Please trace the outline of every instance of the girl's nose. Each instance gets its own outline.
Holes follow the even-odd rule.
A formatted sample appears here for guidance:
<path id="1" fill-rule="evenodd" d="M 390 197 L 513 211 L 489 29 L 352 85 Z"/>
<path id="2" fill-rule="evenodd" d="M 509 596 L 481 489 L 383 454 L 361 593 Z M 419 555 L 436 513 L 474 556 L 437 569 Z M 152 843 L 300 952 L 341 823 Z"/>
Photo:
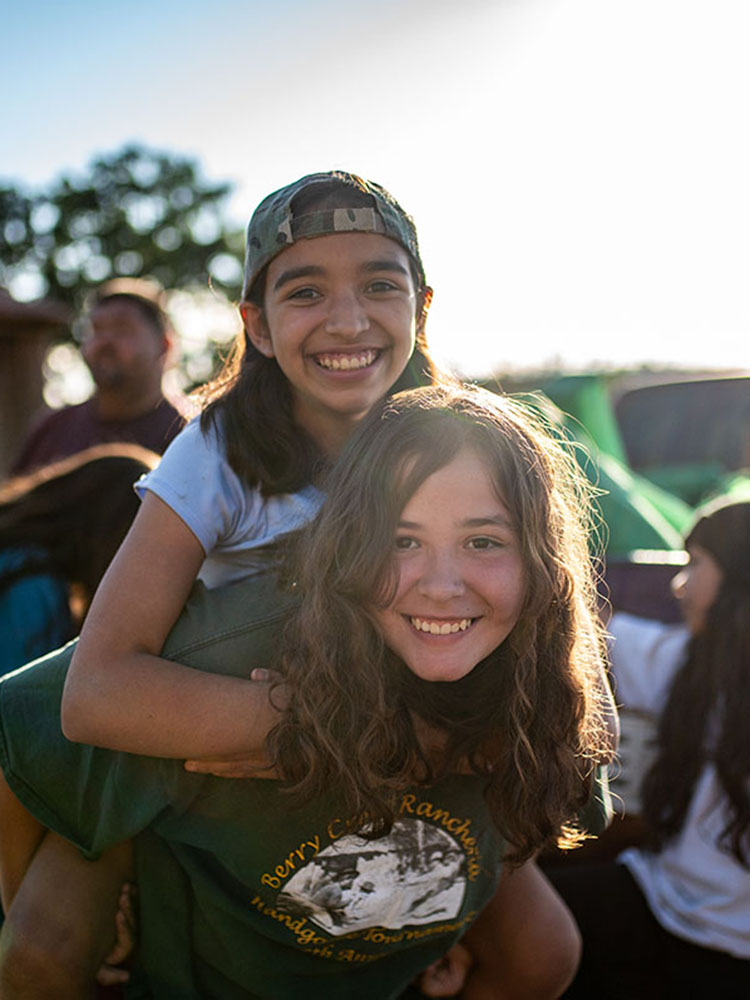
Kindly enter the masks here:
<path id="1" fill-rule="evenodd" d="M 437 555 L 426 560 L 419 581 L 419 592 L 426 598 L 439 602 L 444 602 L 460 596 L 464 593 L 465 587 L 459 567 L 451 557 Z"/>
<path id="2" fill-rule="evenodd" d="M 357 336 L 369 329 L 370 324 L 367 312 L 355 291 L 348 290 L 336 295 L 331 299 L 329 311 L 325 323 L 326 332 L 343 336 Z"/>

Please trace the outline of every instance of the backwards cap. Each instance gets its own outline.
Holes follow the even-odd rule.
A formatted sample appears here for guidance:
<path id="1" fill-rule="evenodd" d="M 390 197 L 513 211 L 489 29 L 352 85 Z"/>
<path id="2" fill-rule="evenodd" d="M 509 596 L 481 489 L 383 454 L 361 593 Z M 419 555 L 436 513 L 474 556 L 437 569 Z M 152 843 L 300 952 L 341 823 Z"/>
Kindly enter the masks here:
<path id="1" fill-rule="evenodd" d="M 256 209 L 248 225 L 243 286 L 243 298 L 247 297 L 255 280 L 266 265 L 287 247 L 300 240 L 342 232 L 378 233 L 393 239 L 406 249 L 416 265 L 420 285 L 425 286 L 426 280 L 418 246 L 416 229 L 412 219 L 382 186 L 347 172 L 331 171 L 307 175 L 266 197 Z M 340 188 L 350 187 L 369 196 L 372 206 L 325 208 L 305 214 L 294 215 L 292 203 L 304 190 L 320 186 L 321 199 Z"/>

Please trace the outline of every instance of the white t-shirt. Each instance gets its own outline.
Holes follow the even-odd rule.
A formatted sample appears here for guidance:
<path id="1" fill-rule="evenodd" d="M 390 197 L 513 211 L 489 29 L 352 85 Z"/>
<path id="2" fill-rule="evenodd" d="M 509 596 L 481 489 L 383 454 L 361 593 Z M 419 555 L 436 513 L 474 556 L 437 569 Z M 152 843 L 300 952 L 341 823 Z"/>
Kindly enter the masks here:
<path id="1" fill-rule="evenodd" d="M 721 950 L 743 959 L 750 959 L 750 870 L 739 863 L 734 856 L 717 847 L 717 840 L 727 820 L 727 805 L 714 766 L 707 763 L 698 777 L 682 830 L 657 853 L 631 847 L 620 856 L 641 888 L 656 918 L 672 934 L 702 946 Z M 670 626 L 624 614 L 615 614 L 610 625 L 614 641 L 612 648 L 612 664 L 617 683 L 617 700 L 627 707 L 659 715 L 663 709 L 674 675 L 684 661 L 689 634 L 684 626 Z"/>
<path id="2" fill-rule="evenodd" d="M 263 549 L 281 536 L 302 526 L 314 517 L 323 499 L 322 493 L 311 485 L 296 493 L 263 498 L 258 489 L 248 487 L 231 468 L 226 458 L 223 441 L 214 426 L 204 435 L 198 418 L 186 426 L 169 446 L 157 467 L 142 477 L 135 486 L 141 499 L 149 489 L 177 513 L 197 538 L 207 556 L 197 577 L 210 589 L 251 576 L 263 569 L 265 564 Z"/>

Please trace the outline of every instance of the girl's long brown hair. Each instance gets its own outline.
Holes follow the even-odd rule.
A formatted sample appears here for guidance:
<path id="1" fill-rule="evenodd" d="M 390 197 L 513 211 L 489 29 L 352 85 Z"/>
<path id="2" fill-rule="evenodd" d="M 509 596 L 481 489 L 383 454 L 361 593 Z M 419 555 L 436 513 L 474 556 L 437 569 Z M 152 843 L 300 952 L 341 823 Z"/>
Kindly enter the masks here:
<path id="1" fill-rule="evenodd" d="M 509 860 L 521 861 L 546 844 L 577 840 L 570 823 L 588 794 L 591 771 L 605 744 L 604 706 L 600 688 L 601 644 L 587 542 L 588 491 L 574 461 L 521 404 L 478 390 L 437 387 L 401 393 L 365 420 L 339 460 L 327 485 L 329 496 L 312 528 L 305 531 L 297 561 L 302 604 L 286 632 L 284 668 L 291 695 L 289 707 L 269 739 L 273 756 L 290 783 L 292 795 L 306 800 L 336 788 L 372 833 L 384 833 L 395 819 L 400 790 L 465 765 L 486 780 L 486 796 L 493 820 L 510 845 Z M 515 523 L 525 569 L 526 593 L 520 619 L 507 640 L 460 682 L 431 684 L 417 679 L 385 645 L 371 615 L 374 605 L 387 603 L 395 585 L 391 557 L 397 521 L 406 502 L 424 480 L 468 447 L 483 461 Z M 427 759 L 415 732 L 414 713 L 443 732 L 448 739 L 441 760 Z"/>
<path id="2" fill-rule="evenodd" d="M 686 539 L 686 544 L 697 544 L 712 553 L 724 575 L 715 602 L 709 610 L 704 627 L 690 641 L 685 664 L 676 675 L 659 722 L 657 759 L 644 779 L 643 810 L 658 849 L 682 829 L 698 777 L 706 764 L 713 763 L 727 801 L 727 818 L 718 843 L 743 865 L 750 866 L 750 685 L 750 502 L 719 500 L 700 517 Z"/>

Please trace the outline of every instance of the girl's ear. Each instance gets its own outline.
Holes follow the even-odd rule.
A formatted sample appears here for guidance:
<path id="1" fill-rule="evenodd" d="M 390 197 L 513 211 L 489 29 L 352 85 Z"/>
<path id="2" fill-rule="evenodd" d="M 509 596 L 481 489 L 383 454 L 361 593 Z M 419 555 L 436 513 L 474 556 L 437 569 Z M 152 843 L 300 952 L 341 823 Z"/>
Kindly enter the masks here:
<path id="1" fill-rule="evenodd" d="M 266 357 L 270 358 L 275 356 L 272 341 L 261 308 L 251 302 L 242 302 L 239 307 L 246 333 L 250 341 L 257 350 Z"/>
<path id="2" fill-rule="evenodd" d="M 423 332 L 433 295 L 433 289 L 429 286 L 425 286 L 419 294 L 417 302 L 417 307 L 416 328 L 419 333 Z"/>

